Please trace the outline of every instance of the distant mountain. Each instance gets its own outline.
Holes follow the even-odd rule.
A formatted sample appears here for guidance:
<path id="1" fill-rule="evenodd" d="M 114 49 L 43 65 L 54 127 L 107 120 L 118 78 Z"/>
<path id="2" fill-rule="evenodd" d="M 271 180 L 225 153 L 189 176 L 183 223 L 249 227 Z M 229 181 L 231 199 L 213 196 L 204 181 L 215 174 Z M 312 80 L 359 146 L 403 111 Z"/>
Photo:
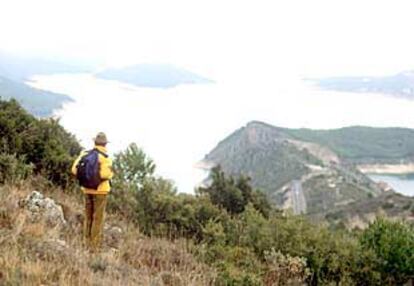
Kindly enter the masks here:
<path id="1" fill-rule="evenodd" d="M 356 168 L 356 164 L 371 162 L 391 162 L 405 160 L 409 161 L 414 159 L 414 130 L 397 128 L 383 128 L 353 127 L 331 130 L 292 129 L 276 127 L 260 122 L 251 122 L 245 127 L 241 128 L 219 143 L 203 160 L 204 166 L 221 165 L 224 171 L 232 175 L 246 175 L 251 177 L 253 186 L 260 189 L 269 195 L 277 205 L 284 207 L 293 207 L 298 212 L 315 213 L 333 208 L 337 206 L 379 195 L 382 191 L 379 186 Z"/>
<path id="2" fill-rule="evenodd" d="M 0 98 L 5 99 L 9 99 L 13 98 L 20 102 L 25 109 L 31 113 L 35 115 L 40 117 L 44 117 L 52 115 L 53 111 L 57 109 L 61 108 L 63 103 L 71 101 L 72 99 L 66 95 L 53 93 L 33 88 L 29 86 L 24 83 L 18 81 L 14 81 L 0 76 Z"/>
<path id="3" fill-rule="evenodd" d="M 390 95 L 410 99 L 414 99 L 414 71 L 410 71 L 404 72 L 395 75 L 379 77 L 335 77 L 312 80 L 314 82 L 321 88 L 327 90 L 348 92 L 367 93 L 374 93 Z"/>
<path id="4" fill-rule="evenodd" d="M 53 93 L 30 87 L 25 83 L 31 76 L 48 74 L 65 73 L 93 72 L 93 64 L 67 63 L 57 60 L 56 61 L 42 58 L 17 55 L 3 52 L 0 52 L 0 97 L 4 99 L 14 98 L 28 111 L 33 114 L 40 117 L 44 117 L 52 115 L 53 111 L 62 107 L 62 104 L 72 100 L 67 95 Z"/>
<path id="5" fill-rule="evenodd" d="M 38 57 L 33 57 L 10 54 L 11 53 L 0 52 L 0 76 L 16 81 L 24 81 L 35 75 L 53 74 L 62 73 L 71 73 L 92 72 L 94 68 L 93 64 L 75 63 L 72 60 L 70 63 L 59 60 L 46 59 Z"/>
<path id="6" fill-rule="evenodd" d="M 175 66 L 163 64 L 140 64 L 138 65 L 115 69 L 108 69 L 96 74 L 96 76 L 103 79 L 114 80 L 142 87 L 159 88 L 170 88 L 185 84 L 201 84 L 212 83 L 212 81 L 208 79 L 187 70 L 175 67 Z"/>

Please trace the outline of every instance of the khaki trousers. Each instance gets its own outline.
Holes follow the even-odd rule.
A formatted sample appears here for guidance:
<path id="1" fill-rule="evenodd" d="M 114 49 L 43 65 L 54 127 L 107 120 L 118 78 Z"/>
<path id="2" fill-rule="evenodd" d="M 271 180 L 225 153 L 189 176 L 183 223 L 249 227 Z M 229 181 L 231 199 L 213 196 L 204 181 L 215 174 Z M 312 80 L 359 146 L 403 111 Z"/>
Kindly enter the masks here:
<path id="1" fill-rule="evenodd" d="M 106 203 L 107 203 L 107 195 L 97 195 L 85 194 L 85 209 L 84 232 L 84 237 L 86 245 L 93 250 L 97 250 L 101 245 L 104 224 Z"/>

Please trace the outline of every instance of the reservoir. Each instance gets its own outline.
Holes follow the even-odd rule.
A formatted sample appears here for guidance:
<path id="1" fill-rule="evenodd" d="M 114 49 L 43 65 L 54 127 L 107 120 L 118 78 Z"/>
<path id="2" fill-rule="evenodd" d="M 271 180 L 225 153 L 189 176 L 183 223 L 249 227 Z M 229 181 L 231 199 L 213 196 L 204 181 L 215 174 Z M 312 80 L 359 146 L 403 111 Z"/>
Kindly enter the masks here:
<path id="1" fill-rule="evenodd" d="M 376 174 L 374 175 L 369 175 L 370 178 L 377 182 L 382 181 L 388 183 L 395 191 L 404 195 L 410 196 L 414 196 L 414 174 L 400 175 L 380 175 Z"/>

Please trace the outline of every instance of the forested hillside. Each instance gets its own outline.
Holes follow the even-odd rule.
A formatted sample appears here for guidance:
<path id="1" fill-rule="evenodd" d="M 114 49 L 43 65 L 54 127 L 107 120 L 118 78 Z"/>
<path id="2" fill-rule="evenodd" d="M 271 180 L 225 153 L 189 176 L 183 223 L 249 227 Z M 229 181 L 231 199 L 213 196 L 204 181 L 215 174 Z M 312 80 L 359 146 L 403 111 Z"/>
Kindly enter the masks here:
<path id="1" fill-rule="evenodd" d="M 300 140 L 314 142 L 329 148 L 337 154 L 343 160 L 347 162 L 367 164 L 372 163 L 399 163 L 403 161 L 410 162 L 414 161 L 414 130 L 406 128 L 376 128 L 370 127 L 357 126 L 331 130 L 291 129 L 286 129 L 286 133 Z"/>

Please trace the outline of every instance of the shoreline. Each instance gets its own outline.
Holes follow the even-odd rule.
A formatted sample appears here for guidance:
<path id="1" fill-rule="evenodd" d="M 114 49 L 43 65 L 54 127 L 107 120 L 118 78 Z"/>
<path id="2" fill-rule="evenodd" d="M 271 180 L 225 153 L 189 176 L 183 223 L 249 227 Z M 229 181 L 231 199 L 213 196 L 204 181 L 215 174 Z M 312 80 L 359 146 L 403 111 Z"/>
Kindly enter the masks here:
<path id="1" fill-rule="evenodd" d="M 359 165 L 357 166 L 358 170 L 365 174 L 386 175 L 403 175 L 414 174 L 414 163 L 409 163 L 411 164 L 376 164 L 368 165 L 370 164 L 364 165 L 365 164 Z"/>

